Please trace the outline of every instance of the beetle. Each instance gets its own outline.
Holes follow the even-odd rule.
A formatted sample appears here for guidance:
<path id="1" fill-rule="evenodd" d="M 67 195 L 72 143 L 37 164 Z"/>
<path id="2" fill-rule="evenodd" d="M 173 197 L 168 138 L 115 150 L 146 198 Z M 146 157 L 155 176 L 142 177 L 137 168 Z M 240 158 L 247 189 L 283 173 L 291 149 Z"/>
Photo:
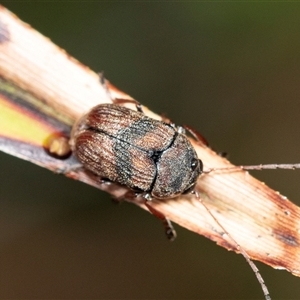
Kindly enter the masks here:
<path id="1" fill-rule="evenodd" d="M 72 147 L 79 161 L 88 169 L 101 177 L 126 186 L 133 190 L 143 194 L 145 198 L 170 199 L 182 194 L 192 191 L 199 176 L 203 171 L 203 165 L 185 134 L 183 128 L 147 117 L 137 104 L 137 111 L 115 104 L 100 104 L 92 109 L 77 122 L 72 133 Z"/>
<path id="2" fill-rule="evenodd" d="M 163 221 L 168 239 L 172 241 L 176 238 L 176 233 L 168 219 L 149 204 L 150 199 L 155 198 L 164 200 L 176 197 L 181 194 L 192 192 L 198 178 L 203 172 L 203 165 L 190 142 L 187 138 L 183 127 L 176 127 L 172 122 L 159 121 L 146 116 L 143 111 L 141 105 L 135 100 L 115 99 L 113 104 L 99 104 L 79 119 L 73 127 L 71 135 L 70 144 L 73 152 L 83 166 L 105 180 L 117 183 L 126 186 L 138 195 L 142 195 L 145 200 L 145 204 L 151 213 Z M 136 104 L 136 111 L 120 105 L 127 102 Z"/>

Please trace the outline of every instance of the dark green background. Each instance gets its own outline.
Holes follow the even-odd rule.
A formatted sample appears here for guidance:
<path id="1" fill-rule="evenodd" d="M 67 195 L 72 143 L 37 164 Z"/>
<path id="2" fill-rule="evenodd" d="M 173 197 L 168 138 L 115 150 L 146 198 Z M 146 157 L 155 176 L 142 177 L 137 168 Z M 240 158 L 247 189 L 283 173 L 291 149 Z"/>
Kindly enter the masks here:
<path id="1" fill-rule="evenodd" d="M 143 2 L 15 2 L 3 1 L 9 9 L 80 61 L 96 71 L 104 70 L 107 78 L 117 86 L 157 112 L 165 113 L 178 124 L 186 123 L 200 131 L 215 149 L 229 152 L 232 163 L 241 164 L 300 162 L 299 120 L 300 108 L 300 3 L 267 3 Z M 0 152 L 0 298 L 29 299 L 37 298 L 94 299 L 114 298 L 143 299 L 150 298 L 189 299 L 263 299 L 260 287 L 243 257 L 218 247 L 211 241 L 178 227 L 178 238 L 173 244 L 166 241 L 160 223 L 149 214 L 130 204 L 114 206 L 107 195 L 93 188 L 4 154 Z M 300 278 L 257 263 L 274 299 L 300 299 Z M 254 174 L 299 205 L 300 186 L 300 171 L 263 171 Z"/>

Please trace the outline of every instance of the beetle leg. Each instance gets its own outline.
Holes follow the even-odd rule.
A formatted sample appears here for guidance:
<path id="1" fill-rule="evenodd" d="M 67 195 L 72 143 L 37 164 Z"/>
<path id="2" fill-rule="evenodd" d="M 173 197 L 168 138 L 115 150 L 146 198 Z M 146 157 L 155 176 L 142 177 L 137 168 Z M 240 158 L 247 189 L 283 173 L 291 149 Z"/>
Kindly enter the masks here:
<path id="1" fill-rule="evenodd" d="M 186 125 L 180 126 L 176 126 L 170 119 L 163 115 L 162 117 L 162 121 L 168 124 L 177 130 L 177 132 L 181 134 L 185 134 L 186 132 L 187 131 L 196 141 L 205 146 L 209 146 L 209 145 L 206 139 L 197 131 L 191 127 L 190 127 Z"/>
<path id="2" fill-rule="evenodd" d="M 100 83 L 107 89 L 106 80 L 104 76 L 104 71 L 98 73 Z"/>
<path id="3" fill-rule="evenodd" d="M 210 147 L 208 142 L 207 141 L 198 131 L 187 125 L 183 125 L 183 127 L 178 127 L 177 130 L 179 133 L 183 133 L 181 132 L 182 128 L 184 130 L 183 135 L 186 130 L 199 144 L 200 144 L 207 147 Z M 228 157 L 228 153 L 226 152 L 218 152 L 217 154 L 221 157 L 226 158 Z"/>
<path id="4" fill-rule="evenodd" d="M 139 193 L 135 193 L 136 198 L 137 197 L 141 196 L 145 199 L 144 202 L 145 205 L 152 215 L 153 215 L 160 220 L 161 220 L 165 229 L 165 233 L 169 241 L 174 241 L 177 236 L 176 232 L 170 220 L 167 218 L 160 212 L 150 205 L 149 203 L 152 199 L 152 197 L 149 193 L 143 194 Z M 129 191 L 129 192 L 119 198 L 120 197 L 113 197 L 112 199 L 115 203 L 119 203 L 123 201 L 123 199 L 126 199 L 127 194 L 129 199 L 130 198 L 132 197 L 132 191 Z"/>
<path id="5" fill-rule="evenodd" d="M 198 131 L 187 125 L 183 125 L 183 127 L 178 127 L 178 132 L 181 133 L 179 130 L 182 128 L 194 137 L 198 143 L 207 147 L 210 147 L 208 142 L 207 141 Z M 221 157 L 226 158 L 228 157 L 228 153 L 226 152 L 218 152 L 217 154 Z"/>
<path id="6" fill-rule="evenodd" d="M 170 241 L 174 241 L 177 235 L 175 230 L 172 225 L 172 224 L 169 219 L 168 219 L 160 212 L 151 206 L 148 201 L 150 200 L 145 200 L 145 205 L 152 214 L 156 217 L 161 220 L 165 228 L 165 232 L 167 236 L 167 237 Z"/>
<path id="7" fill-rule="evenodd" d="M 190 127 L 187 125 L 183 125 L 183 128 L 190 134 L 191 134 L 192 137 L 196 139 L 197 142 L 205 146 L 209 146 L 209 144 L 205 138 L 196 130 L 191 127 Z"/>
<path id="8" fill-rule="evenodd" d="M 132 99 L 120 99 L 122 98 L 113 99 L 110 97 L 113 103 L 117 105 L 121 105 L 127 103 L 131 103 L 136 105 L 136 108 L 138 112 L 144 113 L 142 109 L 142 105 L 137 101 Z M 107 85 L 107 81 L 104 76 L 104 72 L 103 71 L 98 73 L 99 77 L 99 80 L 101 84 L 105 89 L 110 96 L 111 96 L 110 93 L 109 89 Z"/>
<path id="9" fill-rule="evenodd" d="M 171 119 L 170 119 L 165 115 L 163 114 L 161 115 L 162 121 L 163 122 L 171 126 L 175 129 L 177 129 L 177 125 L 176 127 L 175 123 L 173 123 Z"/>
<path id="10" fill-rule="evenodd" d="M 226 152 L 222 152 L 224 151 L 216 153 L 221 157 L 229 159 L 228 158 L 228 153 Z"/>
<path id="11" fill-rule="evenodd" d="M 98 73 L 99 79 L 100 84 L 101 84 L 104 89 L 106 93 L 112 102 L 114 100 L 108 87 L 108 84 L 107 84 L 109 81 L 105 79 L 103 70 L 102 72 L 100 72 Z"/>
<path id="12" fill-rule="evenodd" d="M 113 103 L 117 105 L 120 105 L 128 103 L 133 104 L 135 104 L 137 111 L 142 113 L 144 114 L 142 107 L 142 106 L 138 101 L 131 99 L 122 99 L 116 98 L 118 99 L 113 99 Z"/>
<path id="13" fill-rule="evenodd" d="M 186 132 L 186 131 L 199 143 L 205 146 L 209 146 L 208 142 L 207 141 L 198 131 L 187 125 L 180 126 L 176 126 L 170 119 L 165 116 L 162 116 L 162 121 L 168 124 L 176 129 L 178 133 L 183 134 L 187 133 Z"/>

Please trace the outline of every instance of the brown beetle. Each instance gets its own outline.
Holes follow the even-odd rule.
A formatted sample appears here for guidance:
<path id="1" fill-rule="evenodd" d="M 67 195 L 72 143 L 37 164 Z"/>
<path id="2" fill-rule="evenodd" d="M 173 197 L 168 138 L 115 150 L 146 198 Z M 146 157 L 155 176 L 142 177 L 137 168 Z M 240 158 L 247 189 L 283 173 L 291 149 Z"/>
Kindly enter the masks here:
<path id="1" fill-rule="evenodd" d="M 194 148 L 184 134 L 184 129 L 145 116 L 138 105 L 138 112 L 116 104 L 102 104 L 95 107 L 79 120 L 72 135 L 73 148 L 79 161 L 88 169 L 103 178 L 125 185 L 131 189 L 144 194 L 146 198 L 152 197 L 162 199 L 169 199 L 192 190 L 199 176 L 202 172 L 202 162 L 198 158 Z"/>
<path id="2" fill-rule="evenodd" d="M 192 192 L 199 176 L 203 171 L 202 161 L 198 157 L 193 147 L 185 135 L 185 130 L 181 127 L 177 127 L 173 124 L 152 119 L 146 116 L 143 112 L 141 106 L 138 102 L 131 100 L 116 99 L 113 104 L 101 104 L 93 108 L 85 115 L 77 121 L 72 130 L 70 145 L 73 151 L 82 165 L 103 179 L 118 183 L 126 186 L 138 194 L 144 196 L 145 204 L 151 213 L 163 221 L 167 236 L 171 240 L 175 239 L 176 233 L 168 219 L 162 214 L 156 210 L 148 203 L 151 198 L 170 199 L 184 193 Z M 127 103 L 136 103 L 137 112 L 117 104 Z"/>

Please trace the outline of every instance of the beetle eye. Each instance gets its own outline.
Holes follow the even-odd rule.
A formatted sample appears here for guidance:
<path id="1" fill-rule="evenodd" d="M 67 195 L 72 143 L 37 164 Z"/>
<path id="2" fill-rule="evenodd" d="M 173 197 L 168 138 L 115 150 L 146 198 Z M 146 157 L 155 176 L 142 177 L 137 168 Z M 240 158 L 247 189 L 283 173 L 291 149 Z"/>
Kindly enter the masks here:
<path id="1" fill-rule="evenodd" d="M 196 168 L 197 168 L 199 164 L 199 160 L 194 158 L 193 158 L 191 162 L 191 168 L 193 172 Z"/>

